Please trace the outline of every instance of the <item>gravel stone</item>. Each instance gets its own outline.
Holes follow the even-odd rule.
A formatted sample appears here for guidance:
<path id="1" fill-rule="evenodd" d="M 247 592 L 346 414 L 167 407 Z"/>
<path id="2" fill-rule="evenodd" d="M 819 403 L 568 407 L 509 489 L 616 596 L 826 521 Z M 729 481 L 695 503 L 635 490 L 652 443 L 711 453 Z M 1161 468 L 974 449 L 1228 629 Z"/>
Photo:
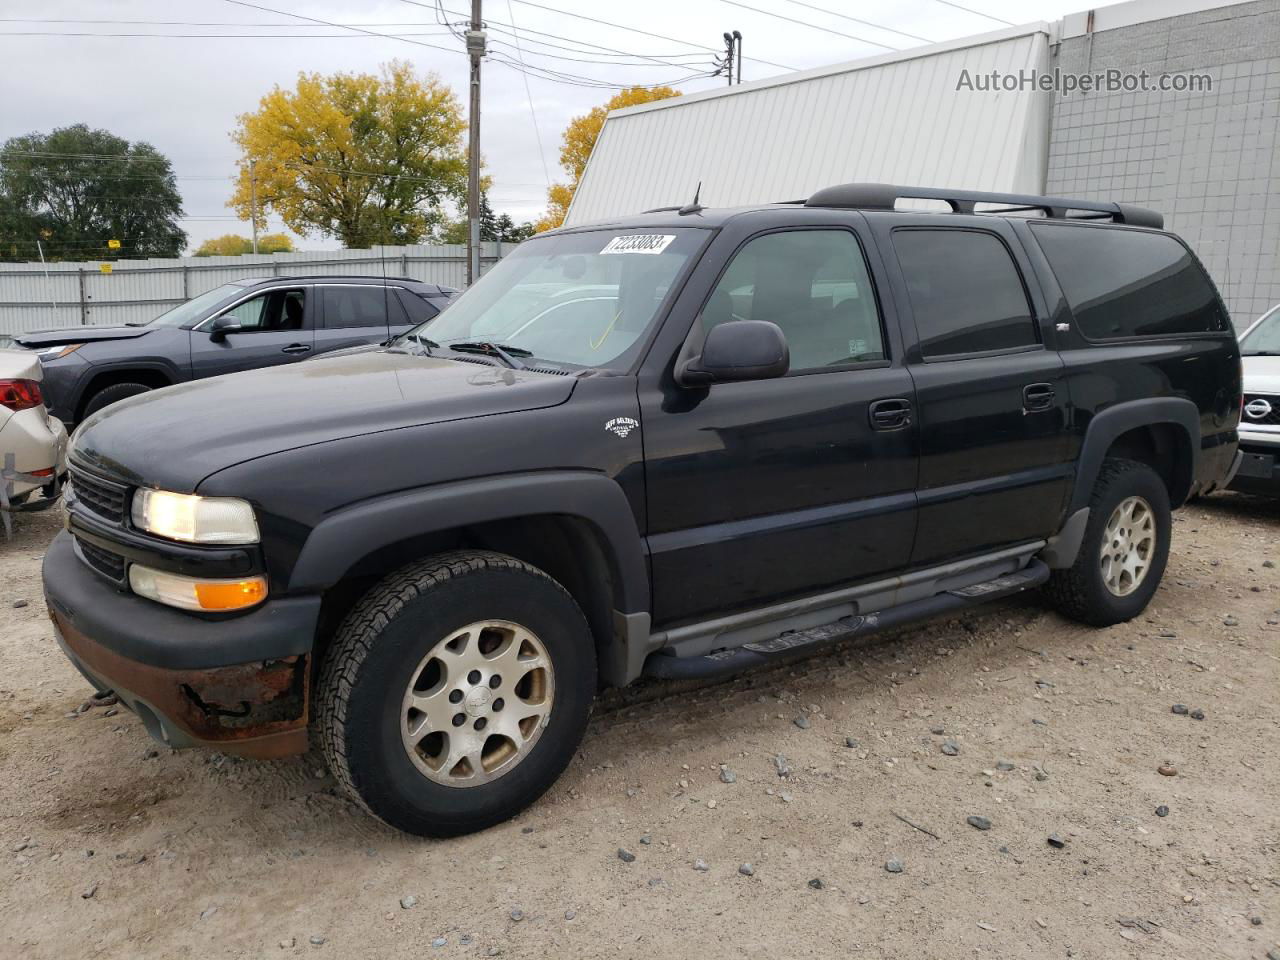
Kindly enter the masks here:
<path id="1" fill-rule="evenodd" d="M 417 902 L 416 897 L 412 895 L 408 895 L 401 898 L 400 902 L 401 908 L 407 910 L 413 908 Z"/>
<path id="2" fill-rule="evenodd" d="M 447 943 L 447 938 L 442 936 L 435 938 L 432 942 L 432 946 L 437 948 L 444 947 Z"/>
<path id="3" fill-rule="evenodd" d="M 1156 807 L 1155 812 L 1156 816 L 1163 818 L 1168 816 L 1169 812 L 1169 809 L 1167 805 L 1160 805 Z"/>
<path id="4" fill-rule="evenodd" d="M 524 918 L 524 914 L 521 908 L 517 907 L 508 912 L 510 919 L 515 922 L 521 922 Z"/>
<path id="5" fill-rule="evenodd" d="M 735 772 L 731 769 L 727 767 L 723 767 L 720 772 L 720 781 L 726 784 L 731 784 L 736 783 L 737 777 Z"/>
<path id="6" fill-rule="evenodd" d="M 200 915 L 200 920 L 205 920 L 210 918 L 217 912 L 218 908 L 217 906 L 210 906 L 203 910 Z"/>
<path id="7" fill-rule="evenodd" d="M 991 829 L 991 820 L 981 815 L 971 815 L 966 818 L 966 823 L 980 831 L 987 831 Z"/>
<path id="8" fill-rule="evenodd" d="M 1016 765 L 1008 761 L 998 761 L 996 765 L 996 770 L 1007 772 L 1016 769 Z"/>
<path id="9" fill-rule="evenodd" d="M 1223 618 L 1222 622 L 1224 626 L 1231 627 L 1239 626 L 1239 620 L 1233 616 L 1228 616 Z"/>
<path id="10" fill-rule="evenodd" d="M 774 765 L 779 777 L 789 777 L 792 771 L 784 755 L 778 753 L 774 759 Z"/>
<path id="11" fill-rule="evenodd" d="M 749 877 L 754 875 L 754 866 L 750 863 L 742 863 L 738 869 L 738 874 Z"/>
<path id="12" fill-rule="evenodd" d="M 885 865 L 885 870 L 890 873 L 897 874 L 904 872 L 904 864 L 898 858 L 894 858 L 887 861 Z"/>
<path id="13" fill-rule="evenodd" d="M 1191 711 L 1190 715 L 1192 719 L 1197 720 L 1204 720 L 1206 715 L 1202 709 L 1197 708 Z"/>
<path id="14" fill-rule="evenodd" d="M 80 895 L 82 898 L 87 899 L 93 898 L 98 890 L 99 885 L 96 881 L 83 890 Z"/>
<path id="15" fill-rule="evenodd" d="M 630 863 L 636 861 L 636 855 L 627 849 L 619 847 L 617 851 L 617 858 L 626 863 Z"/>
<path id="16" fill-rule="evenodd" d="M 793 722 L 799 729 L 808 729 L 810 726 L 810 720 L 806 714 L 801 714 L 796 716 Z"/>
<path id="17" fill-rule="evenodd" d="M 29 601 L 26 599 L 17 599 L 12 604 L 13 608 L 18 609 L 26 607 L 29 605 Z"/>
<path id="18" fill-rule="evenodd" d="M 853 737 L 846 737 L 844 741 L 845 747 L 851 749 L 857 749 L 859 745 L 859 741 Z"/>
<path id="19" fill-rule="evenodd" d="M 1056 834 L 1050 834 L 1047 839 L 1049 845 L 1057 849 L 1061 849 L 1065 847 L 1066 841 Z"/>
<path id="20" fill-rule="evenodd" d="M 320 946 L 326 943 L 327 939 L 323 936 L 319 935 L 313 935 L 308 938 L 311 945 Z"/>
<path id="21" fill-rule="evenodd" d="M 942 743 L 940 749 L 943 754 L 949 756 L 955 756 L 959 754 L 960 748 L 958 744 L 953 741 L 949 740 Z"/>
<path id="22" fill-rule="evenodd" d="M 809 880 L 807 885 L 814 890 L 821 890 L 825 888 L 824 882 L 819 878 L 813 878 Z"/>
<path id="23" fill-rule="evenodd" d="M 576 910 L 570 909 L 565 911 L 564 917 L 566 921 L 573 921 L 576 917 Z"/>
<path id="24" fill-rule="evenodd" d="M 709 866 L 705 860 L 700 859 L 696 859 L 693 864 L 693 870 L 701 872 L 706 872 L 709 870 Z"/>
<path id="25" fill-rule="evenodd" d="M 1157 772 L 1162 776 L 1171 777 L 1176 776 L 1178 772 L 1176 767 L 1169 764 L 1163 764 L 1157 768 Z"/>
<path id="26" fill-rule="evenodd" d="M 1180 703 L 1172 705 L 1171 711 L 1173 714 L 1180 715 L 1187 715 L 1189 711 L 1187 706 Z"/>
<path id="27" fill-rule="evenodd" d="M 643 845 L 651 845 L 652 842 L 652 838 L 650 834 L 644 834 L 639 838 L 639 842 Z"/>

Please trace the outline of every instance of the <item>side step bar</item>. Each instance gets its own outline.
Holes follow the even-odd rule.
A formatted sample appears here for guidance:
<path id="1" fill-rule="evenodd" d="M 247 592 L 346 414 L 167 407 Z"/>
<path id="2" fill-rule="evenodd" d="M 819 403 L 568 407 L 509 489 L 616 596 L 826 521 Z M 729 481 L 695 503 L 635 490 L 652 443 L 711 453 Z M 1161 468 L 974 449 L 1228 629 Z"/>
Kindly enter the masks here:
<path id="1" fill-rule="evenodd" d="M 714 652 L 703 656 L 679 657 L 658 650 L 646 659 L 642 675 L 660 679 L 709 679 L 731 675 L 781 659 L 787 659 L 848 637 L 870 635 L 922 620 L 967 609 L 988 601 L 1013 595 L 1044 583 L 1049 578 L 1050 570 L 1043 562 L 1033 559 L 1028 566 L 1019 571 L 990 580 L 864 615 L 846 616 L 835 622 L 800 631 L 787 631 L 774 638 Z"/>

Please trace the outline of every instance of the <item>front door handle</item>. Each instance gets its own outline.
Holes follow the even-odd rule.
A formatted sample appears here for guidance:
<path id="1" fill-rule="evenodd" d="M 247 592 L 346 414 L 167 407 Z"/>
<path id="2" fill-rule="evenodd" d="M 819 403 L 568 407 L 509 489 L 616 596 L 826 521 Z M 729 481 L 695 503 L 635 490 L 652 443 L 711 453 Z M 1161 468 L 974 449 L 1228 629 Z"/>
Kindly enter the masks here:
<path id="1" fill-rule="evenodd" d="M 1048 383 L 1037 383 L 1028 385 L 1023 388 L 1023 405 L 1024 413 L 1040 412 L 1052 409 L 1055 403 L 1056 395 L 1053 386 Z"/>
<path id="2" fill-rule="evenodd" d="M 311 351 L 312 346 L 307 344 L 295 343 L 282 348 L 282 352 L 289 354 L 301 354 Z"/>
<path id="3" fill-rule="evenodd" d="M 899 430 L 911 425 L 911 404 L 909 400 L 898 398 L 892 398 L 874 401 L 868 406 L 871 429 L 879 431 L 888 431 Z"/>

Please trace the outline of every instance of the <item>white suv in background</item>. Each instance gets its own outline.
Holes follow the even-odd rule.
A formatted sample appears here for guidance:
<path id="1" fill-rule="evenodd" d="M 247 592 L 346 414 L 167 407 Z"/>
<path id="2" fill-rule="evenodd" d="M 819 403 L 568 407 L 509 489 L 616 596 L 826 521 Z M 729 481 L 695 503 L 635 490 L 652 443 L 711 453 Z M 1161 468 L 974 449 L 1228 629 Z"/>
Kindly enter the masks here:
<path id="1" fill-rule="evenodd" d="M 6 532 L 11 526 L 9 513 L 21 510 L 42 509 L 56 501 L 66 469 L 67 433 L 62 423 L 48 414 L 41 395 L 42 369 L 37 355 L 33 351 L 17 349 L 0 349 L 0 512 Z"/>
<path id="2" fill-rule="evenodd" d="M 1275 495 L 1280 494 L 1280 475 L 1277 471 L 1277 460 L 1280 456 L 1280 304 L 1276 304 L 1241 335 L 1244 403 L 1239 428 L 1239 445 L 1244 458 L 1230 488 L 1245 492 Z"/>

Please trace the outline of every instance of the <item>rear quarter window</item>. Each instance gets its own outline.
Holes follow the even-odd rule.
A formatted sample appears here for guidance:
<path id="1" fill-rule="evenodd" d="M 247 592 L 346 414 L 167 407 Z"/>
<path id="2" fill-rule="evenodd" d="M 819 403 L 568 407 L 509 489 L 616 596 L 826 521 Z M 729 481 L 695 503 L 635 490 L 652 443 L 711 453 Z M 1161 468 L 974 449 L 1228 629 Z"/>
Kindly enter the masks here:
<path id="1" fill-rule="evenodd" d="M 1051 267 L 1069 305 L 1079 331 L 1091 341 L 1227 331 L 1229 323 L 1215 290 L 1200 264 L 1179 241 L 1170 235 L 1124 228 L 1075 226 L 1067 224 L 1031 223 L 1031 229 Z"/>

